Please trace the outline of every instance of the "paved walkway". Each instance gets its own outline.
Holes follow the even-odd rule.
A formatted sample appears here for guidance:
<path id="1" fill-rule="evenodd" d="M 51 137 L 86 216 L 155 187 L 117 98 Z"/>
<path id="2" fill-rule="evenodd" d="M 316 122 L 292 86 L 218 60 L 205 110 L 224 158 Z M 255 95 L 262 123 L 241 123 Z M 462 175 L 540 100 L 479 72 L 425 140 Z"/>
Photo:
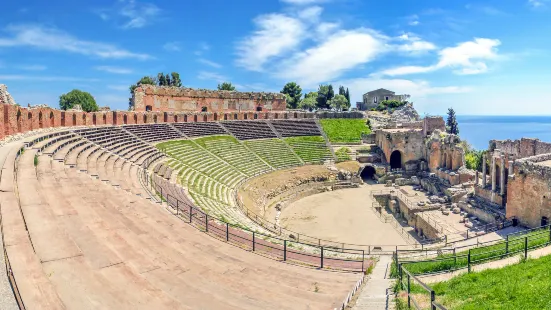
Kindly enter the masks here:
<path id="1" fill-rule="evenodd" d="M 520 254 L 511 257 L 478 265 L 472 266 L 472 271 L 482 271 L 488 269 L 496 269 L 515 264 L 519 262 L 524 253 L 518 253 Z M 438 282 L 445 281 L 464 273 L 468 272 L 467 268 L 453 272 L 435 275 L 418 276 L 423 282 L 428 283 L 433 283 Z M 543 248 L 528 252 L 528 257 L 533 259 L 548 255 L 551 255 L 551 245 Z"/>
<path id="2" fill-rule="evenodd" d="M 392 256 L 381 256 L 363 289 L 359 294 L 355 304 L 352 309 L 357 310 L 365 310 L 382 309 L 380 310 L 394 309 L 394 298 L 392 290 L 393 281 L 390 277 L 390 266 L 392 262 Z"/>

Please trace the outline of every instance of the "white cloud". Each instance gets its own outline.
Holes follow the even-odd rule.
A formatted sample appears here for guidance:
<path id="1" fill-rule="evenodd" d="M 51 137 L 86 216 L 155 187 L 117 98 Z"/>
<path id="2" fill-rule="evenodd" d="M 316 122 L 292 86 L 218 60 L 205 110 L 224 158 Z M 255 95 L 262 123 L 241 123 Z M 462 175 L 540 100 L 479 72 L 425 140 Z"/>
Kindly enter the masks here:
<path id="1" fill-rule="evenodd" d="M 173 42 L 168 42 L 163 45 L 163 49 L 168 51 L 173 52 L 179 51 L 181 50 L 180 43 L 175 41 Z"/>
<path id="2" fill-rule="evenodd" d="M 262 71 L 264 65 L 267 61 L 284 53 L 291 51 L 297 47 L 306 35 L 303 23 L 297 19 L 281 14 L 269 14 L 259 16 L 253 20 L 258 29 L 251 35 L 241 40 L 237 44 L 237 52 L 238 54 L 237 65 L 253 71 Z"/>
<path id="3" fill-rule="evenodd" d="M 321 15 L 323 8 L 322 8 L 318 6 L 312 6 L 298 12 L 297 16 L 301 19 L 312 22 L 313 21 L 317 21 Z"/>
<path id="4" fill-rule="evenodd" d="M 416 26 L 420 24 L 419 20 L 419 16 L 415 14 L 413 15 L 411 15 L 406 18 L 408 21 L 408 25 L 412 26 Z"/>
<path id="5" fill-rule="evenodd" d="M 384 42 L 378 34 L 368 29 L 358 29 L 349 31 L 340 31 L 319 45 L 295 54 L 289 59 L 282 63 L 278 76 L 284 79 L 291 80 L 295 80 L 306 87 L 311 87 L 321 82 L 328 81 L 337 77 L 345 71 L 372 60 L 376 56 L 384 50 Z"/>
<path id="6" fill-rule="evenodd" d="M 543 7 L 545 4 L 546 0 L 528 0 L 528 4 L 533 7 L 536 8 Z"/>
<path id="7" fill-rule="evenodd" d="M 0 38 L 0 47 L 14 47 L 23 46 L 32 47 L 44 50 L 58 51 L 62 51 L 103 58 L 111 58 L 115 59 L 132 58 L 142 60 L 153 58 L 147 54 L 135 53 L 107 43 L 81 40 L 62 31 L 52 28 L 48 28 L 38 25 L 10 25 L 5 30 L 13 36 L 6 38 Z"/>
<path id="8" fill-rule="evenodd" d="M 381 88 L 390 89 L 400 94 L 412 94 L 412 101 L 426 97 L 430 95 L 435 95 L 463 93 L 472 91 L 472 87 L 450 86 L 432 86 L 428 81 L 416 81 L 405 79 L 383 79 L 371 77 L 364 78 L 352 79 L 337 82 L 336 85 L 345 85 L 350 88 L 351 100 L 354 103 L 362 100 L 362 95 L 369 90 Z"/>
<path id="9" fill-rule="evenodd" d="M 100 81 L 99 79 L 85 78 L 75 77 L 53 76 L 39 76 L 17 75 L 0 75 L 0 80 L 8 80 L 31 81 L 55 82 L 96 82 Z"/>
<path id="10" fill-rule="evenodd" d="M 43 65 L 22 65 L 17 67 L 19 69 L 29 71 L 42 71 L 47 69 L 47 67 Z"/>
<path id="11" fill-rule="evenodd" d="M 149 3 L 136 3 L 135 0 L 119 0 L 119 2 L 123 4 L 118 14 L 128 19 L 127 20 L 122 27 L 127 29 L 132 28 L 141 28 L 145 26 L 153 20 L 159 15 L 161 11 L 155 4 Z"/>
<path id="12" fill-rule="evenodd" d="M 200 71 L 198 74 L 197 78 L 201 80 L 212 80 L 218 82 L 223 82 L 228 80 L 226 76 L 219 74 L 215 72 L 204 71 Z"/>
<path id="13" fill-rule="evenodd" d="M 203 58 L 199 58 L 197 61 L 206 65 L 210 66 L 214 68 L 221 68 L 222 66 L 222 65 L 213 61 L 211 61 L 207 59 Z"/>
<path id="14" fill-rule="evenodd" d="M 414 53 L 427 52 L 425 51 L 435 50 L 437 47 L 433 43 L 423 40 L 417 36 L 413 34 L 409 33 L 404 33 L 397 38 L 402 41 L 406 41 L 408 43 L 398 45 L 396 48 L 397 50 L 405 52 Z"/>
<path id="15" fill-rule="evenodd" d="M 119 74 L 129 74 L 133 73 L 133 70 L 126 68 L 110 66 L 98 66 L 94 68 L 96 69 L 94 70 L 102 71 L 110 73 Z"/>
<path id="16" fill-rule="evenodd" d="M 500 57 L 497 52 L 497 47 L 501 44 L 500 40 L 480 38 L 475 38 L 473 41 L 463 42 L 454 47 L 443 48 L 439 53 L 439 61 L 434 65 L 424 67 L 422 66 L 406 66 L 383 70 L 380 74 L 392 76 L 431 72 L 443 68 L 453 68 L 455 74 L 463 75 L 478 74 L 483 73 L 488 71 L 488 67 L 485 61 L 490 60 L 495 60 Z"/>

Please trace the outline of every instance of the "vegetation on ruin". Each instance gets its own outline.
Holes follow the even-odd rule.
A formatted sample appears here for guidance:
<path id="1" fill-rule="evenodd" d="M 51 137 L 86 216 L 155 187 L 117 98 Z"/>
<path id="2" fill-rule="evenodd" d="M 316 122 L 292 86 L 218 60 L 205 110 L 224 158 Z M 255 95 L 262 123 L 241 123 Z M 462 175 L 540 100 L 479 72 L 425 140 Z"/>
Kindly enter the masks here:
<path id="1" fill-rule="evenodd" d="M 333 99 L 332 98 L 329 102 L 330 107 L 335 110 L 339 111 L 348 110 L 349 108 L 349 103 L 345 96 L 338 94 L 340 95 L 336 95 Z"/>
<path id="2" fill-rule="evenodd" d="M 318 95 L 317 100 L 317 108 L 320 109 L 329 109 L 330 107 L 329 103 L 332 98 L 333 100 L 334 94 L 333 86 L 330 84 L 328 85 L 319 85 L 318 92 L 317 90 Z"/>
<path id="3" fill-rule="evenodd" d="M 324 131 L 332 143 L 360 143 L 362 134 L 370 134 L 371 131 L 364 119 L 321 119 L 320 122 Z"/>
<path id="4" fill-rule="evenodd" d="M 76 105 L 80 105 L 83 111 L 90 112 L 94 112 L 100 110 L 95 100 L 91 94 L 77 89 L 73 90 L 60 96 L 59 101 L 60 108 L 63 110 L 67 110 L 72 108 Z"/>
<path id="5" fill-rule="evenodd" d="M 463 148 L 465 155 L 465 164 L 467 169 L 482 171 L 483 158 L 484 152 L 481 150 L 477 150 L 472 147 L 468 142 L 463 140 L 462 142 L 461 140 L 461 147 Z"/>
<path id="6" fill-rule="evenodd" d="M 394 110 L 408 104 L 408 101 L 388 100 L 383 100 L 385 101 L 381 101 L 377 107 L 372 109 L 372 110 L 379 111 L 387 111 L 394 112 Z"/>
<path id="7" fill-rule="evenodd" d="M 228 91 L 236 91 L 236 89 L 234 85 L 233 86 L 231 82 L 224 82 L 222 83 L 217 85 L 217 89 L 219 90 Z"/>
<path id="8" fill-rule="evenodd" d="M 300 102 L 298 107 L 301 109 L 305 110 L 312 111 L 316 108 L 317 102 L 318 93 L 316 92 L 311 92 L 307 94 L 306 94 L 304 99 Z"/>
<path id="9" fill-rule="evenodd" d="M 182 83 L 178 72 L 173 72 L 170 74 L 158 73 L 157 77 L 147 76 L 142 77 L 137 83 L 131 85 L 129 88 L 130 93 L 132 94 L 136 88 L 140 85 L 146 85 L 165 86 L 182 87 Z"/>
<path id="10" fill-rule="evenodd" d="M 343 148 L 339 148 L 335 153 L 336 156 L 338 161 L 346 161 L 351 159 L 350 154 L 351 154 L 351 150 L 350 149 L 346 147 L 341 147 Z"/>
<path id="11" fill-rule="evenodd" d="M 340 86 L 339 89 L 339 95 L 341 95 L 345 97 L 348 103 L 348 108 L 349 108 L 351 103 L 350 98 L 349 89 L 344 87 L 345 86 Z"/>
<path id="12" fill-rule="evenodd" d="M 458 123 L 457 121 L 455 112 L 453 108 L 449 108 L 447 113 L 446 130 L 448 133 L 457 135 L 459 134 L 459 130 Z"/>
<path id="13" fill-rule="evenodd" d="M 550 235 L 549 226 L 531 231 L 525 234 L 515 234 L 509 235 L 508 242 L 502 241 L 498 243 L 470 249 L 471 258 L 471 262 L 476 261 L 480 263 L 487 262 L 517 255 L 523 253 L 525 244 L 525 237 L 528 237 L 528 248 L 535 248 L 548 245 L 550 241 Z M 454 254 L 449 252 L 439 255 L 435 258 L 413 262 L 405 262 L 401 264 L 414 275 L 418 275 L 441 272 L 447 272 L 468 267 L 468 259 L 469 250 L 459 251 Z M 394 263 L 391 272 L 395 277 L 397 274 L 397 269 Z"/>
<path id="14" fill-rule="evenodd" d="M 290 82 L 285 85 L 281 91 L 281 93 L 286 95 L 287 99 L 287 108 L 290 109 L 296 109 L 298 108 L 301 101 L 302 93 L 302 88 L 295 82 Z"/>
<path id="15" fill-rule="evenodd" d="M 529 259 L 516 264 L 497 269 L 492 269 L 460 275 L 449 280 L 431 285 L 437 295 L 437 301 L 449 309 L 469 310 L 480 309 L 551 309 L 551 270 L 549 266 L 551 262 L 551 255 L 536 259 Z M 422 288 L 415 285 L 411 289 L 420 300 L 427 294 Z M 400 299 L 399 304 L 405 307 L 407 300 Z"/>

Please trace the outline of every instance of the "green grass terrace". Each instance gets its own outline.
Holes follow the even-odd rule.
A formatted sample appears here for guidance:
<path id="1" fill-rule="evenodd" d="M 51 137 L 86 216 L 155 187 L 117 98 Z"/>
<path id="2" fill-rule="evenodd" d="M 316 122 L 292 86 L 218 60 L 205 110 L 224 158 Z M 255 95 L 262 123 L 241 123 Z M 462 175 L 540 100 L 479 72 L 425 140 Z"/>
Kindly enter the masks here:
<path id="1" fill-rule="evenodd" d="M 371 130 L 367 124 L 365 119 L 321 119 L 320 122 L 324 131 L 328 138 L 331 143 L 356 144 L 360 143 L 362 134 L 370 134 Z"/>

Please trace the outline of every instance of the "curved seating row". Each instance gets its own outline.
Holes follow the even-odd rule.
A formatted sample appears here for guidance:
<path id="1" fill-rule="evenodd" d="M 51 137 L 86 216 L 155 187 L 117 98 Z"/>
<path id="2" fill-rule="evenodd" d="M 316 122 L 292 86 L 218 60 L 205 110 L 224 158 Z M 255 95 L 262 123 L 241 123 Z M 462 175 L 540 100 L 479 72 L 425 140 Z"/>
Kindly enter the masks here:
<path id="1" fill-rule="evenodd" d="M 27 149 L 18 160 L 17 183 L 10 185 L 19 196 L 9 197 L 0 192 L 3 231 L 7 249 L 17 285 L 26 308 L 31 309 L 301 309 L 324 309 L 336 307 L 358 279 L 358 275 L 335 272 L 323 273 L 316 270 L 282 263 L 262 257 L 212 238 L 188 225 L 171 214 L 142 198 L 117 190 L 126 182 L 133 179 L 138 166 L 102 147 L 76 142 L 69 143 L 52 154 L 40 153 L 38 149 Z M 99 175 L 106 174 L 106 179 L 120 181 L 117 187 L 97 179 L 57 160 L 56 152 L 62 152 L 68 146 L 66 155 L 67 161 L 74 160 L 77 151 L 76 162 L 96 171 Z M 9 189 L 10 174 L 3 170 L 0 181 L 1 189 Z"/>

